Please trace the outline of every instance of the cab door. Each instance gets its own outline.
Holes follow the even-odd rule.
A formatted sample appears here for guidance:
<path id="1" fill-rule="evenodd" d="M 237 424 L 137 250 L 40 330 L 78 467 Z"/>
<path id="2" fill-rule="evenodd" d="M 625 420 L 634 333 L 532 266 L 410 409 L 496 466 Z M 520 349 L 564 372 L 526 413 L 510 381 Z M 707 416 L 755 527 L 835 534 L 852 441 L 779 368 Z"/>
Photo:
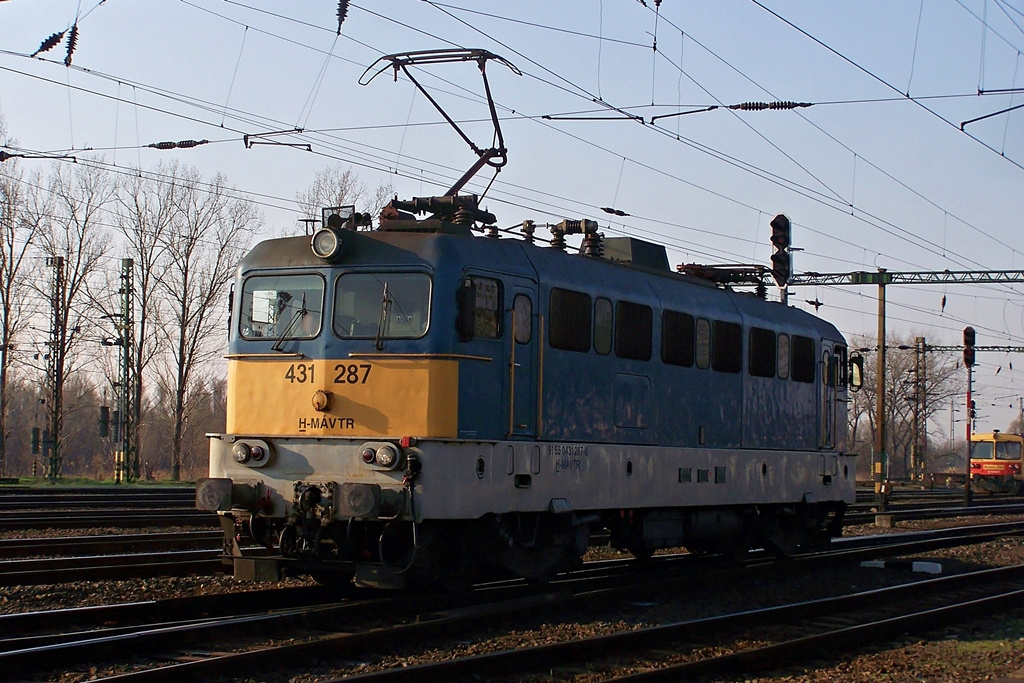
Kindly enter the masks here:
<path id="1" fill-rule="evenodd" d="M 536 283 L 526 279 L 510 277 L 506 278 L 507 292 L 506 322 L 509 333 L 506 344 L 507 392 L 507 435 L 521 437 L 536 436 L 537 432 L 539 379 L 537 373 L 539 365 L 537 356 L 541 335 Z"/>

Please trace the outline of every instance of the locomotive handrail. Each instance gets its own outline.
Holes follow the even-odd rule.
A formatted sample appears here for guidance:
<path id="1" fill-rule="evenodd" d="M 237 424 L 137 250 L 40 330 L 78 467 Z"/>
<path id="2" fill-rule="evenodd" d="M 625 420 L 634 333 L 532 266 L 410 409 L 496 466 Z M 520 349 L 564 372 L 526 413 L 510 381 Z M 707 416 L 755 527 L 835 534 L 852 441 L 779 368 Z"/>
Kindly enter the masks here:
<path id="1" fill-rule="evenodd" d="M 226 359 L 279 359 L 283 357 L 292 357 L 303 358 L 307 356 L 300 352 L 276 352 L 274 353 L 245 353 L 227 354 L 222 357 Z"/>
<path id="2" fill-rule="evenodd" d="M 447 360 L 473 360 L 490 362 L 494 359 L 490 357 L 462 354 L 440 353 L 366 353 L 359 352 L 347 354 L 349 358 L 358 359 L 401 359 L 405 358 L 414 359 L 422 359 L 420 358 Z"/>

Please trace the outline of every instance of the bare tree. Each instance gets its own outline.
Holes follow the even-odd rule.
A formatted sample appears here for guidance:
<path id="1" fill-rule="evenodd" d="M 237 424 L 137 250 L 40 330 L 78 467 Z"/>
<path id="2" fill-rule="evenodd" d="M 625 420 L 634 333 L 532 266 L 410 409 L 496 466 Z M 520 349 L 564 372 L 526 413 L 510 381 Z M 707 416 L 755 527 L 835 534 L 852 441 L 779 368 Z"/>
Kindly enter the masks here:
<path id="1" fill-rule="evenodd" d="M 1008 433 L 1020 434 L 1024 433 L 1024 409 L 1022 409 L 1020 415 L 1019 415 L 1011 421 L 1007 428 Z"/>
<path id="2" fill-rule="evenodd" d="M 165 263 L 159 285 L 167 297 L 168 317 L 163 327 L 169 344 L 169 364 L 165 369 L 164 377 L 173 394 L 172 478 L 180 479 L 182 448 L 189 406 L 187 393 L 192 386 L 193 374 L 219 352 L 221 344 L 213 342 L 222 335 L 224 296 L 238 261 L 250 242 L 252 233 L 262 222 L 253 202 L 238 197 L 228 188 L 226 179 L 220 173 L 208 183 L 204 183 L 198 170 L 186 167 L 178 170 L 173 225 L 161 238 Z"/>
<path id="3" fill-rule="evenodd" d="M 39 200 L 30 208 L 31 220 L 38 221 L 40 246 L 50 265 L 38 286 L 39 291 L 52 301 L 59 302 L 59 315 L 52 321 L 51 338 L 47 350 L 50 358 L 52 397 L 56 404 L 49 407 L 56 417 L 51 426 L 51 441 L 57 455 L 49 476 L 60 476 L 60 454 L 63 443 L 62 425 L 66 416 L 82 407 L 72 395 L 70 403 L 63 400 L 64 383 L 71 374 L 78 370 L 83 341 L 99 342 L 87 294 L 87 284 L 102 266 L 109 247 L 109 237 L 101 226 L 114 191 L 114 185 L 108 174 L 100 167 L 86 161 L 72 166 L 57 164 L 53 167 L 46 201 Z M 55 278 L 49 277 L 59 261 L 62 272 L 61 288 L 55 292 Z"/>
<path id="4" fill-rule="evenodd" d="M 911 450 L 916 441 L 914 413 L 918 392 L 923 389 L 924 393 L 916 424 L 921 430 L 947 405 L 950 397 L 961 390 L 963 379 L 955 358 L 935 352 L 927 353 L 921 378 L 917 377 L 914 342 L 914 335 L 903 341 L 894 336 L 887 341 L 885 393 L 887 438 L 885 449 L 888 454 L 892 476 L 901 476 L 908 473 Z M 865 386 L 852 396 L 848 412 L 851 449 L 865 457 L 857 459 L 860 477 L 869 477 L 877 422 L 876 353 L 865 353 Z M 876 342 L 861 338 L 850 340 L 853 347 L 872 347 Z"/>
<path id="5" fill-rule="evenodd" d="M 303 218 L 320 219 L 322 208 L 349 205 L 356 205 L 356 210 L 377 217 L 394 192 L 392 184 L 381 184 L 370 190 L 351 168 L 341 163 L 321 170 L 315 174 L 313 183 L 307 190 L 296 195 Z"/>
<path id="6" fill-rule="evenodd" d="M 8 382 L 17 345 L 32 312 L 27 294 L 27 256 L 37 237 L 39 229 L 39 217 L 26 212 L 30 194 L 37 195 L 42 181 L 39 173 L 27 179 L 16 158 L 0 163 L 0 476 L 6 475 L 8 455 L 7 442 L 11 435 L 8 429 Z M 7 135 L 4 121 L 0 118 L 0 145 L 12 144 Z"/>

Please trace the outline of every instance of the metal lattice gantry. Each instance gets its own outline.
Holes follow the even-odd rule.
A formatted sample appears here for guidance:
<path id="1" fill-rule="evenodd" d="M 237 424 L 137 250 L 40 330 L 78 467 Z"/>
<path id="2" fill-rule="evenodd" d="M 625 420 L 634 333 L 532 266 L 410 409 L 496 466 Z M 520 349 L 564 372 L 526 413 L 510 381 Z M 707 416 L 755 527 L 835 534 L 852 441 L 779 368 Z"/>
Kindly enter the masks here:
<path id="1" fill-rule="evenodd" d="M 876 285 L 883 286 L 887 284 L 989 284 L 1024 283 L 1024 271 L 912 271 L 892 272 L 881 268 L 876 272 L 859 271 L 843 273 L 826 273 L 808 272 L 796 275 L 792 279 L 789 285 Z"/>

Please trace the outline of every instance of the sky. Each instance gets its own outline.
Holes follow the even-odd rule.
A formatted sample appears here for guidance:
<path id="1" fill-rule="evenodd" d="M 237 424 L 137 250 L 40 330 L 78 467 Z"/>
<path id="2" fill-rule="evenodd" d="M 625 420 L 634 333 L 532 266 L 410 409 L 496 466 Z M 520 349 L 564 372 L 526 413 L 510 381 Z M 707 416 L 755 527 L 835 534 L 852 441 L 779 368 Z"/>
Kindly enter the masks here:
<path id="1" fill-rule="evenodd" d="M 485 49 L 506 61 L 488 60 L 486 70 L 508 156 L 500 173 L 482 171 L 467 186 L 506 228 L 530 219 L 542 225 L 568 218 L 595 218 L 608 235 L 628 234 L 667 245 L 671 263 L 769 263 L 771 217 L 782 211 L 792 220 L 796 272 L 1024 270 L 1024 106 L 1024 0 L 867 0 L 841 3 L 776 0 L 610 0 L 537 2 L 391 0 L 351 2 L 339 28 L 338 2 L 235 0 L 0 0 L 0 112 L 21 154 L 99 159 L 116 173 L 147 172 L 170 160 L 226 176 L 231 185 L 260 204 L 264 237 L 295 229 L 301 216 L 296 198 L 322 169 L 343 163 L 371 187 L 389 183 L 399 197 L 442 195 L 476 160 L 476 154 L 406 77 L 366 70 L 384 55 L 424 50 Z M 921 335 L 932 345 L 959 345 L 965 325 L 977 328 L 979 345 L 1024 346 L 1024 286 L 947 284 L 887 287 L 887 328 L 904 340 Z M 414 66 L 413 75 L 479 148 L 489 148 L 494 140 L 480 72 L 474 61 Z M 1005 429 L 1024 398 L 1024 354 L 980 352 L 974 375 L 980 430 Z M 791 289 L 789 304 L 817 311 L 851 338 L 876 337 L 876 287 L 801 286 Z M 78 24 L 78 40 L 67 67 L 67 41 L 33 58 L 44 39 Z M 808 104 L 784 109 L 730 110 L 744 102 Z M 158 150 L 149 144 L 186 140 L 209 141 L 193 148 Z M 48 168 L 52 159 L 22 159 L 23 168 Z M 948 410 L 929 429 L 949 430 Z"/>

